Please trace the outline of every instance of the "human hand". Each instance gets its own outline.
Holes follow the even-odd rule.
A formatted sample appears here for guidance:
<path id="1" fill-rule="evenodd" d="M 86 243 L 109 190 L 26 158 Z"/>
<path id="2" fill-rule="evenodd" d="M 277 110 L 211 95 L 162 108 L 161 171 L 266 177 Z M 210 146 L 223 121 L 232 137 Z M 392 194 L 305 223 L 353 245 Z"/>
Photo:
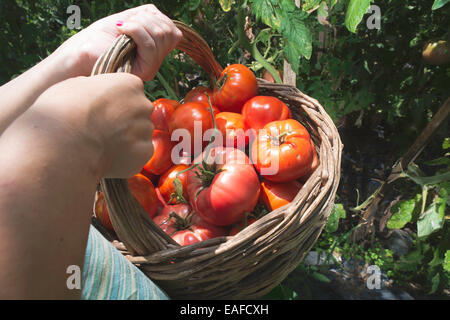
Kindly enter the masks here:
<path id="1" fill-rule="evenodd" d="M 70 76 L 88 76 L 90 73 L 96 61 L 104 51 L 108 49 L 116 38 L 121 34 L 126 34 L 132 38 L 137 45 L 137 54 L 131 72 L 139 77 L 144 81 L 153 79 L 165 57 L 174 49 L 182 37 L 182 33 L 166 15 L 162 14 L 154 5 L 150 4 L 130 9 L 107 17 L 97 21 L 85 29 L 73 36 L 60 46 L 53 54 L 57 56 L 64 56 L 69 69 Z"/>
<path id="2" fill-rule="evenodd" d="M 139 172 L 153 153 L 152 137 L 153 125 L 150 119 L 153 108 L 153 104 L 145 97 L 142 80 L 136 76 L 125 73 L 116 73 L 99 75 L 91 77 L 79 77 L 66 80 L 55 85 L 45 91 L 25 114 L 27 127 L 34 126 L 44 128 L 45 135 L 39 139 L 46 139 L 51 142 L 50 147 L 66 158 L 73 156 L 84 160 L 81 164 L 100 177 L 119 178 L 127 178 Z"/>

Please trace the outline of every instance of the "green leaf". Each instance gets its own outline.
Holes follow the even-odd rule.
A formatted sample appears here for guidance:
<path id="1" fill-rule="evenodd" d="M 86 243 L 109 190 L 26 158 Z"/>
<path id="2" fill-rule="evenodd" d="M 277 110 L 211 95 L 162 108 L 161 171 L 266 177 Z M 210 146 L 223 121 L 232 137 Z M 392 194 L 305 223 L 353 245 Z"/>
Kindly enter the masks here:
<path id="1" fill-rule="evenodd" d="M 278 1 L 270 0 L 250 0 L 252 13 L 254 14 L 257 20 L 261 21 L 265 24 L 278 31 L 279 31 L 281 21 L 278 15 L 279 11 L 275 6 L 277 5 Z"/>
<path id="2" fill-rule="evenodd" d="M 445 138 L 442 145 L 442 148 L 445 150 L 450 148 L 450 138 Z"/>
<path id="3" fill-rule="evenodd" d="M 189 9 L 190 11 L 194 11 L 197 10 L 201 2 L 201 0 L 193 0 L 191 1 L 190 1 L 189 5 Z M 232 0 L 228 1 L 231 5 L 231 1 Z M 219 1 L 222 2 L 224 1 Z"/>
<path id="4" fill-rule="evenodd" d="M 328 277 L 321 273 L 317 272 L 313 272 L 312 275 L 313 278 L 318 281 L 326 283 L 330 283 L 331 281 Z"/>
<path id="5" fill-rule="evenodd" d="M 370 7 L 370 0 L 350 0 L 350 2 L 347 9 L 345 20 L 345 24 L 348 30 L 354 33 L 356 32 L 356 29 L 358 25 L 361 21 L 363 17 L 367 12 Z"/>
<path id="6" fill-rule="evenodd" d="M 447 250 L 445 254 L 443 264 L 443 268 L 445 271 L 450 273 L 450 250 Z"/>
<path id="7" fill-rule="evenodd" d="M 435 0 L 432 7 L 432 10 L 436 10 L 442 7 L 447 4 L 450 0 Z"/>
<path id="8" fill-rule="evenodd" d="M 302 8 L 304 11 L 308 11 L 313 9 L 317 9 L 322 0 L 305 0 L 302 6 Z"/>
<path id="9" fill-rule="evenodd" d="M 335 204 L 333 209 L 329 216 L 328 221 L 326 227 L 326 231 L 330 233 L 333 233 L 337 231 L 339 223 L 339 220 L 346 217 L 346 212 L 342 204 Z"/>
<path id="10" fill-rule="evenodd" d="M 417 222 L 417 229 L 418 237 L 421 238 L 426 237 L 436 231 L 442 228 L 444 224 L 444 217 L 446 201 L 437 201 L 432 203 L 424 213 L 422 217 L 421 216 Z"/>
<path id="11" fill-rule="evenodd" d="M 231 7 L 232 0 L 219 0 L 220 5 L 223 11 L 226 12 L 230 11 Z"/>
<path id="12" fill-rule="evenodd" d="M 440 281 L 440 275 L 441 274 L 437 273 L 432 277 L 431 281 L 432 285 L 432 287 L 429 293 L 430 294 L 435 293 L 439 287 Z"/>
<path id="13" fill-rule="evenodd" d="M 407 169 L 405 173 L 405 175 L 415 182 L 421 186 L 428 185 L 433 185 L 438 184 L 442 182 L 450 180 L 450 171 L 442 174 L 438 174 L 434 176 L 429 177 L 425 176 L 418 166 L 414 164 L 410 164 Z"/>
<path id="14" fill-rule="evenodd" d="M 309 29 L 305 24 L 305 20 L 308 15 L 296 7 L 292 10 L 283 7 L 283 14 L 281 22 L 281 33 L 286 42 L 283 51 L 286 58 L 291 65 L 292 69 L 297 73 L 299 68 L 300 57 L 302 56 L 309 60 L 312 53 L 312 37 Z"/>
<path id="15" fill-rule="evenodd" d="M 413 213 L 416 203 L 415 199 L 406 200 L 400 201 L 392 207 L 393 214 L 386 224 L 389 229 L 399 229 L 403 228 L 406 224 L 412 220 Z"/>

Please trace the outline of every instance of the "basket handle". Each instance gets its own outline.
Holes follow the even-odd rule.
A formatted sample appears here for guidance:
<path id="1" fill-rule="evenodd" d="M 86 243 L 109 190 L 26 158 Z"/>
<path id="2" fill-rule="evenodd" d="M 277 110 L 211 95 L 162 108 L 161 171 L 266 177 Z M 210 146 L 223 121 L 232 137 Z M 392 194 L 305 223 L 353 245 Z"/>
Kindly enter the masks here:
<path id="1" fill-rule="evenodd" d="M 131 254 L 143 256 L 178 245 L 175 241 L 158 227 L 148 216 L 146 212 L 131 193 L 126 179 L 112 179 L 106 178 L 101 180 L 100 185 L 106 200 L 112 224 L 116 233 Z M 178 44 L 176 48 L 184 52 L 200 65 L 213 81 L 218 79 L 223 69 L 215 59 L 210 47 L 199 34 L 187 25 L 179 21 L 174 21 L 175 25 L 179 28 L 183 35 L 182 39 Z M 136 52 L 136 44 L 128 35 L 121 35 L 114 42 L 111 47 L 102 54 L 95 63 L 91 75 L 120 72 L 130 73 Z"/>

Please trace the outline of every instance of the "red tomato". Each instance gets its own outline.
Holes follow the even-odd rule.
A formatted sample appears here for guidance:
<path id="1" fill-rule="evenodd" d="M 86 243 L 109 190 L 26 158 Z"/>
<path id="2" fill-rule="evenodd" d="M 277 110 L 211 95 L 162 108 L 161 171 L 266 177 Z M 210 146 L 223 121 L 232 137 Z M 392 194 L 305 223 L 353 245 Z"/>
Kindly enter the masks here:
<path id="1" fill-rule="evenodd" d="M 244 150 L 249 141 L 249 136 L 245 132 L 244 123 L 242 115 L 238 113 L 226 112 L 221 112 L 216 115 L 215 118 L 217 129 L 222 133 L 223 141 L 222 146 L 225 146 L 239 148 L 240 150 Z"/>
<path id="2" fill-rule="evenodd" d="M 208 94 L 212 103 L 212 90 L 209 88 L 204 86 L 200 86 L 195 88 L 188 92 L 184 99 L 184 103 L 191 102 L 200 102 L 209 105 Z"/>
<path id="3" fill-rule="evenodd" d="M 228 226 L 242 219 L 245 213 L 253 210 L 257 202 L 260 190 L 260 185 L 258 177 L 246 154 L 240 150 L 232 148 L 215 147 L 211 149 L 208 158 L 205 152 L 194 161 L 198 166 L 188 172 L 187 179 L 187 189 L 190 202 L 195 211 L 207 222 L 221 226 Z"/>
<path id="4" fill-rule="evenodd" d="M 191 244 L 213 238 L 226 235 L 228 231 L 224 228 L 207 223 L 201 217 L 195 213 L 189 205 L 185 204 L 178 204 L 176 205 L 166 205 L 159 215 L 154 218 L 154 222 L 161 227 L 161 229 L 173 238 L 176 242 L 182 246 Z"/>
<path id="5" fill-rule="evenodd" d="M 252 218 L 245 219 L 245 218 L 233 226 L 229 233 L 229 236 L 233 236 L 235 235 L 244 229 L 248 226 L 255 222 L 258 219 Z"/>
<path id="6" fill-rule="evenodd" d="M 246 102 L 242 110 L 242 114 L 246 128 L 246 129 L 250 128 L 256 130 L 256 131 L 261 129 L 270 122 L 280 120 L 285 120 L 291 118 L 291 113 L 287 105 L 276 97 L 268 96 L 256 96 Z"/>
<path id="7" fill-rule="evenodd" d="M 241 64 L 233 64 L 224 69 L 218 81 L 219 87 L 214 89 L 213 96 L 213 104 L 222 111 L 241 113 L 242 108 L 246 101 L 257 95 L 258 91 L 258 87 L 256 78 L 253 72 L 245 66 Z"/>
<path id="8" fill-rule="evenodd" d="M 138 174 L 128 179 L 127 179 L 129 186 L 131 192 L 136 199 L 147 213 L 150 218 L 155 217 L 158 209 L 159 203 L 155 188 L 150 180 L 141 174 Z M 96 216 L 103 226 L 111 230 L 114 230 L 112 225 L 103 192 L 101 192 L 95 204 L 95 210 Z"/>
<path id="9" fill-rule="evenodd" d="M 162 99 L 158 99 L 153 102 L 154 109 L 152 114 L 151 119 L 154 125 L 154 129 L 161 130 L 168 132 L 169 130 L 168 128 L 170 119 L 175 109 L 171 101 L 177 102 L 174 100 Z"/>
<path id="10" fill-rule="evenodd" d="M 152 137 L 154 152 L 151 158 L 145 165 L 141 172 L 143 172 L 146 176 L 149 174 L 160 175 L 167 171 L 173 164 L 171 157 L 172 148 L 174 147 L 174 143 L 171 140 L 169 133 L 165 131 L 159 130 L 154 130 Z"/>
<path id="11" fill-rule="evenodd" d="M 165 173 L 160 177 L 158 187 L 161 194 L 165 202 L 165 203 L 174 204 L 178 201 L 174 197 L 170 203 L 169 202 L 172 195 L 176 196 L 175 192 L 174 183 L 178 173 L 190 167 L 184 164 L 179 164 L 171 168 Z M 187 171 L 178 175 L 179 180 L 183 189 L 182 197 L 186 200 L 188 200 L 187 191 Z"/>
<path id="12" fill-rule="evenodd" d="M 295 197 L 299 191 L 302 187 L 301 183 L 295 180 L 287 182 L 281 183 L 264 180 L 261 184 L 260 201 L 271 211 L 275 210 L 291 202 Z"/>
<path id="13" fill-rule="evenodd" d="M 307 174 L 306 174 L 302 177 L 300 179 L 301 182 L 304 183 L 306 182 L 319 165 L 319 160 L 317 154 L 317 153 L 315 150 L 315 146 L 312 140 L 311 139 L 311 144 L 313 152 L 313 160 L 312 160 L 310 168 Z"/>
<path id="14" fill-rule="evenodd" d="M 209 129 L 213 129 L 213 121 L 210 112 L 206 109 L 203 103 L 188 102 L 179 106 L 172 115 L 169 125 L 169 131 L 172 137 L 173 137 L 175 129 L 185 129 L 188 136 L 182 136 L 180 143 L 187 143 L 184 151 L 190 153 L 191 156 L 200 153 L 208 143 L 208 141 L 203 141 L 203 134 Z M 198 129 L 195 130 L 197 122 Z M 184 139 L 188 139 L 188 141 L 184 141 Z M 197 145 L 194 145 L 196 141 Z"/>
<path id="15" fill-rule="evenodd" d="M 129 186 L 131 192 L 134 196 L 151 218 L 155 216 L 159 205 L 157 197 L 155 188 L 151 181 L 147 178 L 141 174 L 138 174 L 128 179 L 127 179 Z"/>
<path id="16" fill-rule="evenodd" d="M 292 119 L 287 120 L 273 121 L 263 127 L 265 134 L 258 134 L 258 136 L 252 145 L 251 154 L 252 161 L 259 173 L 268 180 L 276 182 L 285 182 L 298 179 L 309 173 L 313 157 L 313 151 L 310 140 L 309 134 L 305 127 L 297 121 Z"/>

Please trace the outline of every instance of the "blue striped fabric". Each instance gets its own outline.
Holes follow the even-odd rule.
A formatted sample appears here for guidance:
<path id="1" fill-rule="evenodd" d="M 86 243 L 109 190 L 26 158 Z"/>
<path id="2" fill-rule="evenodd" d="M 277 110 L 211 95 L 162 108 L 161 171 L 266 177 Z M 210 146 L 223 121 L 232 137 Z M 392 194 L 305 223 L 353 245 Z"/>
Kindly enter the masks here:
<path id="1" fill-rule="evenodd" d="M 87 300 L 166 300 L 170 298 L 136 267 L 129 262 L 122 254 L 117 251 L 109 241 L 105 239 L 96 228 L 91 225 L 86 252 L 82 278 L 82 299 Z"/>

